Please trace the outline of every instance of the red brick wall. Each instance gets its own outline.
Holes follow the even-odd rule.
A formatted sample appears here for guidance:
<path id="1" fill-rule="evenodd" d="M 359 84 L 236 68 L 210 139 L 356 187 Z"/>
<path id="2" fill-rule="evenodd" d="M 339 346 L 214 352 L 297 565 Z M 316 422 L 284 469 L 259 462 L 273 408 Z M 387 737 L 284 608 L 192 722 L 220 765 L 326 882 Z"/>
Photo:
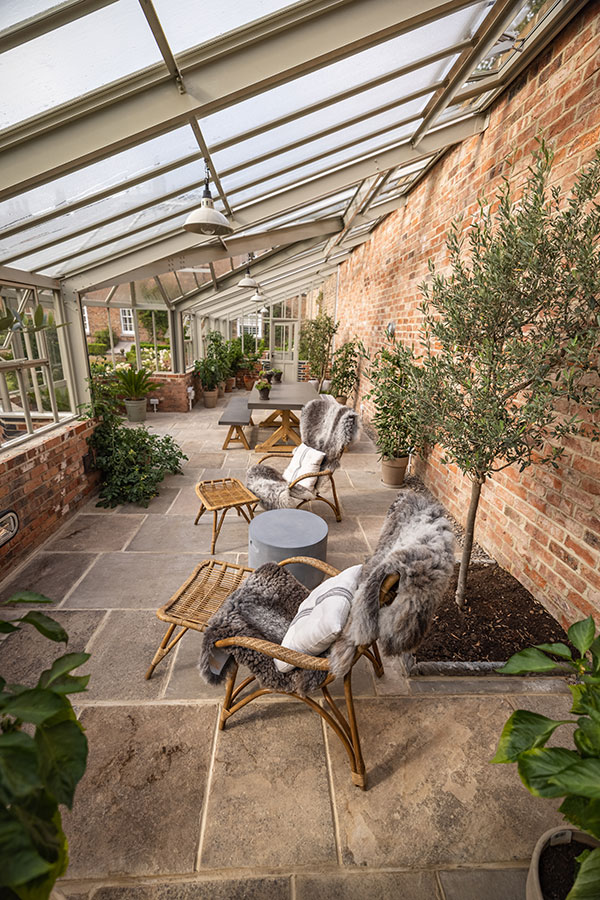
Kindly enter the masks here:
<path id="1" fill-rule="evenodd" d="M 19 515 L 20 525 L 18 534 L 0 548 L 0 577 L 4 577 L 21 559 L 50 537 L 85 501 L 97 484 L 98 472 L 84 472 L 83 458 L 88 452 L 87 439 L 95 427 L 90 421 L 79 421 L 62 427 L 47 435 L 34 438 L 27 444 L 4 451 L 0 457 L 0 510 L 12 509 Z"/>
<path id="2" fill-rule="evenodd" d="M 96 332 L 107 328 L 107 323 L 106 308 L 99 307 L 87 306 L 89 329 L 88 341 L 94 341 Z M 120 340 L 125 341 L 132 342 L 135 337 L 131 334 L 122 334 L 121 321 L 119 309 L 110 309 L 109 311 L 112 330 L 118 335 Z M 152 336 L 143 325 L 138 317 L 140 341 L 152 341 Z"/>
<path id="3" fill-rule="evenodd" d="M 191 385 L 195 390 L 194 406 L 202 398 L 202 389 L 198 378 L 192 373 L 181 374 L 177 373 L 161 373 L 152 373 L 152 380 L 161 384 L 160 388 L 150 393 L 148 397 L 158 397 L 160 400 L 158 408 L 158 412 L 187 412 L 189 408 L 187 389 Z"/>
<path id="4" fill-rule="evenodd" d="M 592 158 L 600 138 L 600 2 L 591 2 L 494 104 L 487 130 L 449 151 L 409 195 L 407 206 L 389 216 L 340 268 L 337 313 L 341 326 L 337 342 L 356 333 L 373 352 L 382 341 L 383 327 L 392 319 L 397 325 L 397 335 L 407 342 L 417 341 L 421 324 L 419 284 L 426 277 L 429 257 L 442 269 L 448 263 L 444 236 L 453 217 L 474 214 L 479 193 L 493 195 L 502 174 L 509 174 L 503 158 L 516 152 L 516 162 L 510 178 L 521 184 L 540 127 L 556 148 L 553 181 L 569 189 L 579 168 Z M 590 611 L 600 612 L 600 445 L 579 438 L 566 441 L 567 449 L 558 469 L 533 467 L 521 474 L 513 468 L 496 475 L 483 489 L 475 538 L 565 624 Z M 426 483 L 460 522 L 465 522 L 470 484 L 455 467 L 442 466 L 438 451 L 418 467 Z M 327 309 L 333 312 L 335 277 L 323 289 Z M 363 403 L 363 412 L 368 420 L 369 404 Z"/>

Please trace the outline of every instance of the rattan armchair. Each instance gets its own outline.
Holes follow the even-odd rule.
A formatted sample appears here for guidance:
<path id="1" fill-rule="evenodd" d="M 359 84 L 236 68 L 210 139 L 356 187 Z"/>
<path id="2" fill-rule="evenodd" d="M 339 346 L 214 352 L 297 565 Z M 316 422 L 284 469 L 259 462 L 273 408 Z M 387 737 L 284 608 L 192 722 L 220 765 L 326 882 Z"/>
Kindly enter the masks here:
<path id="1" fill-rule="evenodd" d="M 319 471 L 319 475 L 314 490 L 310 492 L 310 496 L 304 496 L 298 500 L 294 508 L 299 508 L 308 503 L 315 501 L 321 501 L 327 504 L 331 508 L 335 515 L 337 523 L 342 521 L 341 510 L 335 484 L 333 470 L 327 468 Z M 302 482 L 314 477 L 314 473 L 301 476 L 289 483 L 289 491 L 292 496 L 297 485 L 304 489 Z M 275 457 L 281 457 L 289 459 L 289 454 L 280 452 L 272 452 L 265 455 L 259 459 L 258 465 L 262 464 L 264 460 Z M 322 495 L 321 491 L 325 484 L 329 486 L 331 490 L 333 501 Z"/>

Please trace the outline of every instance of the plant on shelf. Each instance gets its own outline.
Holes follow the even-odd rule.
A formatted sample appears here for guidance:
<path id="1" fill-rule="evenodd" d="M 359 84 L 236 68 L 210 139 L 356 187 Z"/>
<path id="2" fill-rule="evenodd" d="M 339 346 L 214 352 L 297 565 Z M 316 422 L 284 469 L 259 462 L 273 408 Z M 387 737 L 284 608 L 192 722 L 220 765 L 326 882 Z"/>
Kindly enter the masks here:
<path id="1" fill-rule="evenodd" d="M 600 429 L 592 416 L 600 407 L 597 351 L 600 335 L 598 300 L 600 293 L 600 205 L 596 201 L 600 188 L 600 153 L 579 175 L 566 199 L 558 186 L 549 187 L 553 152 L 541 140 L 522 190 L 515 199 L 507 177 L 493 202 L 481 197 L 478 216 L 471 221 L 466 236 L 460 219 L 453 223 L 447 237 L 451 268 L 448 274 L 439 274 L 430 260 L 430 280 L 420 286 L 424 296 L 424 376 L 418 405 L 435 442 L 441 445 L 445 461 L 453 462 L 471 481 L 471 494 L 456 596 L 458 607 L 463 607 L 477 511 L 482 487 L 497 472 L 516 465 L 521 472 L 533 463 L 558 463 L 564 435 L 580 434 L 589 439 L 599 437 Z"/>
<path id="2" fill-rule="evenodd" d="M 371 400 L 376 410 L 371 421 L 376 431 L 376 443 L 382 462 L 382 472 L 384 483 L 396 486 L 402 484 L 411 451 L 425 443 L 414 401 L 415 385 L 419 377 L 419 371 L 415 364 L 413 351 L 397 340 L 391 331 L 387 331 L 384 343 L 369 361 L 367 376 L 372 386 L 365 399 Z"/>
<path id="3" fill-rule="evenodd" d="M 152 381 L 148 370 L 144 368 L 137 370 L 132 366 L 116 370 L 116 376 L 119 394 L 123 399 L 127 413 L 128 420 L 132 422 L 143 422 L 146 417 L 146 399 L 148 395 L 159 387 L 158 383 Z"/>
<path id="4" fill-rule="evenodd" d="M 47 900 L 57 879 L 66 873 L 68 862 L 68 844 L 62 826 L 60 806 L 72 809 L 75 790 L 85 771 L 88 752 L 87 740 L 67 695 L 86 690 L 89 675 L 79 676 L 70 674 L 89 659 L 89 654 L 71 652 L 58 657 L 47 670 L 42 671 L 35 686 L 10 683 L 0 676 L 0 896 L 25 900 Z M 19 631 L 22 624 L 29 624 L 50 641 L 67 644 L 68 636 L 60 624 L 40 611 L 31 610 L 19 618 L 8 620 L 0 617 L 0 633 L 7 634 Z M 29 591 L 22 591 L 10 597 L 3 605 L 21 603 L 51 603 L 50 599 Z"/>
<path id="5" fill-rule="evenodd" d="M 334 337 L 339 327 L 339 323 L 335 323 L 332 317 L 326 313 L 321 312 L 315 319 L 307 321 L 302 326 L 299 345 L 300 358 L 307 361 L 309 365 L 309 371 L 312 378 L 317 380 L 317 390 L 321 391 L 331 359 L 331 349 Z"/>
<path id="6" fill-rule="evenodd" d="M 564 668 L 578 679 L 569 686 L 573 700 L 571 712 L 577 719 L 555 720 L 531 711 L 519 709 L 512 714 L 504 726 L 493 763 L 516 763 L 523 784 L 535 797 L 564 798 L 559 810 L 567 821 L 597 840 L 589 842 L 583 834 L 570 834 L 568 829 L 554 829 L 564 832 L 562 843 L 573 838 L 593 849 L 585 849 L 577 858 L 578 868 L 574 884 L 566 900 L 586 900 L 599 896 L 600 874 L 600 802 L 600 636 L 596 638 L 594 621 L 591 616 L 572 625 L 568 631 L 568 639 L 576 649 L 575 655 L 565 643 L 541 644 L 514 654 L 498 672 L 516 675 L 550 672 L 557 667 L 556 656 Z M 527 885 L 527 898 L 543 898 L 539 885 L 538 861 L 542 847 L 552 844 L 548 832 L 540 841 L 533 858 Z M 574 748 L 545 746 L 556 729 L 565 724 L 577 726 L 572 733 Z"/>
<path id="7" fill-rule="evenodd" d="M 331 374 L 331 380 L 330 393 L 339 398 L 344 404 L 358 383 L 358 371 L 360 356 L 360 345 L 357 338 L 353 338 L 340 346 L 334 353 Z"/>
<path id="8" fill-rule="evenodd" d="M 85 411 L 88 417 L 98 419 L 98 424 L 88 441 L 94 460 L 94 467 L 101 473 L 100 499 L 97 505 L 103 507 L 114 507 L 120 504 L 132 503 L 147 507 L 151 499 L 159 493 L 158 486 L 167 474 L 175 474 L 181 472 L 180 463 L 186 457 L 170 435 L 162 436 L 151 434 L 143 427 L 131 428 L 123 426 L 118 411 L 119 404 L 117 374 L 105 365 L 96 365 L 91 381 L 91 402 Z"/>

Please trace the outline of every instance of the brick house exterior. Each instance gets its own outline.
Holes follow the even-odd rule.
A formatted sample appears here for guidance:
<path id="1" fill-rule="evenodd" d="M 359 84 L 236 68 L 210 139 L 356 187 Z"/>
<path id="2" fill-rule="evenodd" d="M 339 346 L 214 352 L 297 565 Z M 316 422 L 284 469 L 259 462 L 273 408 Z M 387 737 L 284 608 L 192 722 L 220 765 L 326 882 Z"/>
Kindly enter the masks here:
<path id="1" fill-rule="evenodd" d="M 579 169 L 592 159 L 600 139 L 600 2 L 591 2 L 493 104 L 487 130 L 449 150 L 408 196 L 407 206 L 388 216 L 366 241 L 340 267 L 336 301 L 336 276 L 331 277 L 323 287 L 324 307 L 342 323 L 336 342 L 356 334 L 372 353 L 382 343 L 384 325 L 394 320 L 397 335 L 407 342 L 417 341 L 421 322 L 419 284 L 427 276 L 427 259 L 431 257 L 439 270 L 447 263 L 445 236 L 451 220 L 461 213 L 467 218 L 476 211 L 478 194 L 493 195 L 508 167 L 504 160 L 510 153 L 516 159 L 510 180 L 522 181 L 540 128 L 556 150 L 552 179 L 566 190 L 571 186 Z M 600 445 L 580 437 L 566 440 L 566 451 L 557 470 L 535 465 L 521 474 L 514 466 L 494 476 L 483 488 L 475 537 L 498 562 L 520 580 L 564 625 L 592 612 L 600 614 Z M 438 449 L 425 461 L 417 461 L 417 470 L 427 485 L 463 525 L 469 501 L 470 483 L 455 466 L 444 466 Z M 361 380 L 358 404 L 367 420 L 373 409 L 363 398 L 368 386 Z"/>

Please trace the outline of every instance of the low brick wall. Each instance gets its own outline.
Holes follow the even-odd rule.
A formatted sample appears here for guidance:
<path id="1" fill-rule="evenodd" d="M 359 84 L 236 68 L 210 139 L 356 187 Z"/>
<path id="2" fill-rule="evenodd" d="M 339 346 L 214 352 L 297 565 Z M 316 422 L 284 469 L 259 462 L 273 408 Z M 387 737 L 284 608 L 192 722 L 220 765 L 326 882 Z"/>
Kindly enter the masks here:
<path id="1" fill-rule="evenodd" d="M 198 378 L 192 373 L 181 374 L 177 373 L 160 372 L 152 374 L 152 380 L 162 385 L 157 390 L 149 394 L 149 398 L 159 398 L 158 412 L 189 412 L 189 406 L 187 388 L 191 386 L 195 391 L 195 397 L 191 405 L 196 405 L 202 396 L 202 390 Z"/>
<path id="2" fill-rule="evenodd" d="M 98 473 L 84 471 L 84 458 L 89 452 L 87 441 L 96 424 L 86 419 L 67 424 L 45 435 L 41 435 L 24 445 L 3 451 L 0 455 L 0 510 L 15 510 L 20 520 L 19 531 L 9 542 L 0 547 L 0 578 L 5 577 L 22 559 L 52 535 L 87 499 L 97 485 Z"/>

